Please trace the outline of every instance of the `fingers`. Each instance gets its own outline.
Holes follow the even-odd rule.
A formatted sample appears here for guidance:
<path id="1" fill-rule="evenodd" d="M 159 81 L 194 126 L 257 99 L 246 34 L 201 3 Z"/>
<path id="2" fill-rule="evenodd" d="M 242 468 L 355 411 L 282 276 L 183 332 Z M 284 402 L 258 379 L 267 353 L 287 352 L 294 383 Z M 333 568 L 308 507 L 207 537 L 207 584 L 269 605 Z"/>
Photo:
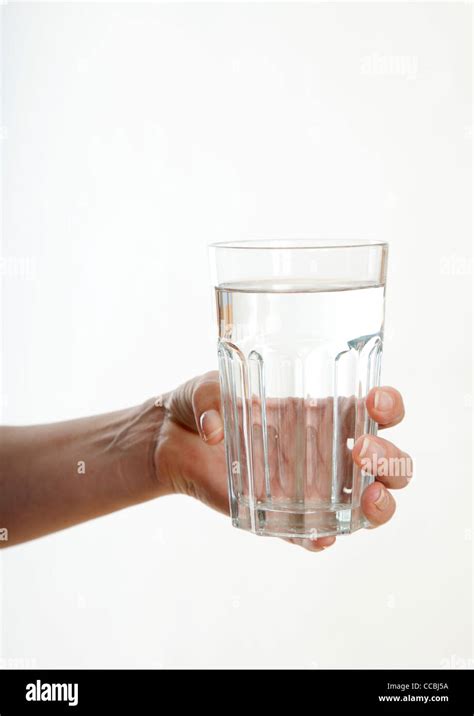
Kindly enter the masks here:
<path id="1" fill-rule="evenodd" d="M 391 427 L 397 424 L 403 419 L 405 412 L 402 396 L 396 389 L 389 386 L 383 386 L 378 388 L 373 388 L 368 394 L 366 400 L 366 404 L 369 415 L 373 419 L 379 424 L 380 428 L 386 428 Z"/>
<path id="2" fill-rule="evenodd" d="M 413 470 L 412 461 L 408 454 L 400 450 L 392 443 L 377 436 L 363 435 L 356 442 L 352 450 L 353 461 L 366 472 L 374 476 L 387 487 L 397 489 L 405 487 L 411 479 Z"/>
<path id="3" fill-rule="evenodd" d="M 364 492 L 361 499 L 361 505 L 363 513 L 369 521 L 372 527 L 380 526 L 390 520 L 394 513 L 396 508 L 395 500 L 391 494 L 379 481 L 374 481 Z"/>
<path id="4" fill-rule="evenodd" d="M 203 375 L 196 380 L 192 396 L 192 402 L 196 425 L 203 440 L 210 445 L 215 445 L 222 441 L 224 435 L 223 424 L 220 412 L 220 388 L 217 371 L 213 371 Z"/>
<path id="5" fill-rule="evenodd" d="M 288 538 L 287 537 L 285 541 L 295 545 L 300 546 L 309 551 L 316 552 L 320 552 L 327 548 L 335 543 L 337 537 L 331 536 L 327 537 L 323 537 L 316 539 L 310 539 Z"/>

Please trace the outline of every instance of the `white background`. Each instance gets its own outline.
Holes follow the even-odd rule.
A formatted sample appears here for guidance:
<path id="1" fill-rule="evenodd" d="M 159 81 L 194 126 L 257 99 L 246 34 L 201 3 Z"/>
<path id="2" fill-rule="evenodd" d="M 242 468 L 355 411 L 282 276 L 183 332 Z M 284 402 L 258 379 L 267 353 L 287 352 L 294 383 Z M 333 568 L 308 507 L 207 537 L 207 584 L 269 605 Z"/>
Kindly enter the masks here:
<path id="1" fill-rule="evenodd" d="M 356 533 L 322 554 L 312 554 L 276 540 L 262 539 L 232 529 L 228 520 L 184 496 L 162 499 L 2 552 L 2 658 L 43 667 L 434 667 L 467 665 L 472 658 L 472 568 L 470 316 L 471 7 L 466 3 L 406 4 L 16 4 L 3 5 L 3 352 L 3 421 L 15 424 L 58 420 L 133 405 L 216 365 L 214 320 L 206 247 L 211 241 L 258 237 L 380 237 L 391 242 L 383 382 L 399 387 L 406 399 L 407 421 L 385 435 L 415 456 L 416 476 L 407 490 L 397 495 L 399 507 L 393 522 L 377 531 Z"/>

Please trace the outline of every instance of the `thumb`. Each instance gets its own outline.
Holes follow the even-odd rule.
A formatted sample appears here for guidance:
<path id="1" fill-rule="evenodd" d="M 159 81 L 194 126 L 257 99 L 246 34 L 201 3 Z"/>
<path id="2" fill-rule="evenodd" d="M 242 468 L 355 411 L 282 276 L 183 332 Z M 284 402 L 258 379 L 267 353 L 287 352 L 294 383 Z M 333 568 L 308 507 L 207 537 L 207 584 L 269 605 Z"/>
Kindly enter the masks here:
<path id="1" fill-rule="evenodd" d="M 217 370 L 192 379 L 180 386 L 171 393 L 167 405 L 171 418 L 191 430 L 199 432 L 203 440 L 211 445 L 219 444 L 223 437 L 223 423 L 220 413 L 220 388 Z"/>
<path id="2" fill-rule="evenodd" d="M 217 371 L 213 371 L 198 378 L 194 388 L 192 397 L 193 409 L 197 427 L 201 436 L 204 441 L 211 445 L 215 445 L 222 441 L 224 434 L 223 423 L 220 411 L 221 407 L 220 394 L 220 388 Z"/>

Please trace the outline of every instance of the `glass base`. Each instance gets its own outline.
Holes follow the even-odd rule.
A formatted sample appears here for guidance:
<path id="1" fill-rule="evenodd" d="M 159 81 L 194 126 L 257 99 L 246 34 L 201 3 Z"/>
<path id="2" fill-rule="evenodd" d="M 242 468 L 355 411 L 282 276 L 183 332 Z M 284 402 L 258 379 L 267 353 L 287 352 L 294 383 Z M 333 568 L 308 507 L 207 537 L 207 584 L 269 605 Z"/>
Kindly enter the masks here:
<path id="1" fill-rule="evenodd" d="M 246 501 L 236 501 L 232 506 L 232 522 L 233 526 L 253 533 L 258 535 L 285 538 L 316 539 L 320 537 L 350 534 L 369 525 L 367 520 L 360 507 L 352 508 L 350 504 L 323 503 L 313 507 L 307 506 L 270 504 L 257 501 L 253 509 Z"/>

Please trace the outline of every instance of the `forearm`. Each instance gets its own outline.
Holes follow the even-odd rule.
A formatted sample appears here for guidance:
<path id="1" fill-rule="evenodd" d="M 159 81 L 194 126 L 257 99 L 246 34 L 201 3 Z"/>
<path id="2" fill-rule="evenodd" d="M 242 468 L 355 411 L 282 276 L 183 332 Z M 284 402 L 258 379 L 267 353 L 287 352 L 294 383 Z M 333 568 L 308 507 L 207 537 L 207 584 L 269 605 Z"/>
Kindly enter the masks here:
<path id="1" fill-rule="evenodd" d="M 154 469 L 154 450 L 163 420 L 163 409 L 155 407 L 152 400 L 142 405 L 113 413 L 48 425 L 0 428 L 0 529 L 8 530 L 8 540 L 0 540 L 3 547 L 25 541 L 164 494 L 169 490 L 159 482 Z"/>

